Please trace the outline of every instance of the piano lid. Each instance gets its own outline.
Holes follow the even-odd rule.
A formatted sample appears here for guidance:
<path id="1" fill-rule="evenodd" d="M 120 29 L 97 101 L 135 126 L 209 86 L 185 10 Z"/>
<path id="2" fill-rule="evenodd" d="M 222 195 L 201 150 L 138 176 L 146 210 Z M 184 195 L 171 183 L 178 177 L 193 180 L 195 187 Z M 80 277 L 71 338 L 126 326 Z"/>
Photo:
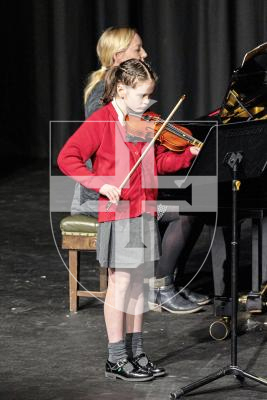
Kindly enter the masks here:
<path id="1" fill-rule="evenodd" d="M 242 62 L 241 67 L 234 71 L 222 106 L 219 112 L 219 117 L 222 123 L 224 124 L 233 122 L 263 119 L 267 119 L 267 42 L 266 42 L 246 53 Z"/>

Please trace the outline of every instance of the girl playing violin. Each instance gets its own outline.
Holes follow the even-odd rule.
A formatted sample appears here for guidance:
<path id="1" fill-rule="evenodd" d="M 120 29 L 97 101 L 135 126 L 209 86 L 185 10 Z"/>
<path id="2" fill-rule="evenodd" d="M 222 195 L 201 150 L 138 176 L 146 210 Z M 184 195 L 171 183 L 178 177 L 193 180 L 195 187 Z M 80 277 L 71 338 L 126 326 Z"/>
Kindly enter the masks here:
<path id="1" fill-rule="evenodd" d="M 108 70 L 105 77 L 105 91 L 103 97 L 104 106 L 92 114 L 69 139 L 59 154 L 58 164 L 63 173 L 72 177 L 84 186 L 95 190 L 100 194 L 98 215 L 99 223 L 97 246 L 97 257 L 101 266 L 108 269 L 108 288 L 104 308 L 104 314 L 109 344 L 105 375 L 111 378 L 118 378 L 129 381 L 146 381 L 165 374 L 164 369 L 155 365 L 144 352 L 142 333 L 144 302 L 144 275 L 146 270 L 155 261 L 159 259 L 159 244 L 156 218 L 157 174 L 170 173 L 189 166 L 192 160 L 198 154 L 199 148 L 190 145 L 182 154 L 171 152 L 159 144 L 154 146 L 133 174 L 125 187 L 120 191 L 119 185 L 140 156 L 147 145 L 145 141 L 139 142 L 128 141 L 124 122 L 127 112 L 142 113 L 148 108 L 157 78 L 153 70 L 142 60 L 130 59 Z M 92 159 L 92 170 L 87 169 L 85 162 L 90 158 Z M 106 206 L 110 200 L 112 206 L 108 212 Z"/>
<path id="2" fill-rule="evenodd" d="M 155 279 L 151 281 L 151 291 L 149 300 L 152 310 L 156 305 L 156 309 L 163 307 L 166 311 L 182 314 L 195 312 L 203 307 L 199 306 L 208 302 L 207 296 L 192 292 L 188 293 L 188 287 L 186 293 L 187 297 L 174 287 L 173 280 L 175 271 L 178 270 L 176 281 L 178 277 L 178 286 L 182 286 L 184 265 L 203 226 L 197 217 L 181 215 L 177 212 L 171 212 L 159 203 L 158 214 L 161 217 L 159 223 L 162 239 L 162 255 L 156 267 L 155 275 Z M 97 54 L 101 67 L 89 75 L 88 79 L 84 92 L 84 98 L 85 116 L 87 117 L 103 106 L 102 99 L 104 92 L 104 80 L 107 72 L 111 67 L 119 65 L 123 61 L 133 58 L 143 61 L 148 56 L 143 47 L 142 40 L 134 28 L 126 27 L 110 27 L 103 32 L 97 43 Z M 71 209 L 71 214 L 85 214 L 97 217 L 97 201 L 100 194 L 81 185 L 77 182 L 75 187 L 75 191 Z M 87 160 L 86 165 L 90 168 L 92 167 L 91 160 Z"/>

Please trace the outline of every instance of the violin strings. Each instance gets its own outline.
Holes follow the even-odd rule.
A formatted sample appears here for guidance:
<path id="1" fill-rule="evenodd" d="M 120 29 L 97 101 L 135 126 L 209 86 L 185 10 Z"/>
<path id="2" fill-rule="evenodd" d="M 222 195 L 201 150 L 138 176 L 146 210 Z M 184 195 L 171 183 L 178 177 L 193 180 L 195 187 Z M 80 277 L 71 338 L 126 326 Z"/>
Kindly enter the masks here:
<path id="1" fill-rule="evenodd" d="M 172 125 L 168 123 L 166 127 L 173 133 L 178 136 L 184 138 L 182 139 L 187 139 L 187 140 L 192 143 L 196 140 L 194 138 L 180 130 Z M 159 119 L 158 120 L 160 123 L 164 122 L 163 120 Z"/>
<path id="2" fill-rule="evenodd" d="M 189 143 L 193 143 L 198 142 L 196 143 L 200 144 L 202 143 L 198 140 L 187 134 L 178 128 L 169 123 L 167 123 L 166 128 L 168 128 L 170 132 L 171 132 L 177 136 L 188 141 Z M 160 118 L 156 117 L 151 117 L 150 121 L 151 120 L 153 120 L 160 123 L 164 123 L 165 121 Z M 138 130 L 134 128 L 133 130 L 135 131 L 139 131 Z M 133 113 L 129 115 L 133 115 L 136 116 Z"/>

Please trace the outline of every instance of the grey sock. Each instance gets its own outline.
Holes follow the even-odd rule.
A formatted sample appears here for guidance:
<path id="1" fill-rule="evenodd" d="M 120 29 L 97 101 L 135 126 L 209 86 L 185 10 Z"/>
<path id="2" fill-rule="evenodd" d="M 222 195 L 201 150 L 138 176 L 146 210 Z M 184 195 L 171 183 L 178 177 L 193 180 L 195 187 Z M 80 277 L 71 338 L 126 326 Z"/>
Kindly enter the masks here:
<path id="1" fill-rule="evenodd" d="M 113 363 L 116 363 L 121 360 L 127 359 L 127 354 L 126 349 L 125 342 L 126 341 L 122 340 L 121 341 L 113 343 L 109 343 L 108 346 L 108 354 L 109 352 L 108 360 Z"/>
<path id="2" fill-rule="evenodd" d="M 129 358 L 135 357 L 139 355 L 144 352 L 143 347 L 143 336 L 142 332 L 135 332 L 133 333 L 127 333 L 126 336 L 126 348 Z"/>

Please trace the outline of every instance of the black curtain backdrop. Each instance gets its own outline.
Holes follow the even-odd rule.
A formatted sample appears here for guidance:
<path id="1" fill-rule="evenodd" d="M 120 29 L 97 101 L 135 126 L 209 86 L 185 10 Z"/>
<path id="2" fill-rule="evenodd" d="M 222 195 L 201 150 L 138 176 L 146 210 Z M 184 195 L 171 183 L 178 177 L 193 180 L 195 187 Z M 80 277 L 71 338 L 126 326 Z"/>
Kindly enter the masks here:
<path id="1" fill-rule="evenodd" d="M 254 47 L 267 40 L 267 0 L 53 0 L 35 0 L 13 1 L 3 1 L 4 8 L 2 15 L 8 20 L 8 29 L 3 33 L 8 45 L 8 76 L 5 80 L 4 101 L 4 111 L 5 123 L 1 138 L 1 160 L 8 157 L 47 158 L 49 153 L 49 120 L 83 120 L 83 89 L 86 77 L 89 72 L 98 68 L 95 47 L 100 34 L 109 26 L 129 25 L 137 28 L 143 40 L 144 46 L 149 55 L 149 59 L 160 78 L 155 97 L 158 101 L 153 109 L 165 117 L 183 93 L 187 94 L 187 99 L 176 115 L 177 119 L 194 119 L 211 111 L 221 105 L 233 70 L 240 65 L 244 54 Z M 65 125 L 61 129 L 59 123 L 53 143 L 53 160 L 71 132 Z"/>

